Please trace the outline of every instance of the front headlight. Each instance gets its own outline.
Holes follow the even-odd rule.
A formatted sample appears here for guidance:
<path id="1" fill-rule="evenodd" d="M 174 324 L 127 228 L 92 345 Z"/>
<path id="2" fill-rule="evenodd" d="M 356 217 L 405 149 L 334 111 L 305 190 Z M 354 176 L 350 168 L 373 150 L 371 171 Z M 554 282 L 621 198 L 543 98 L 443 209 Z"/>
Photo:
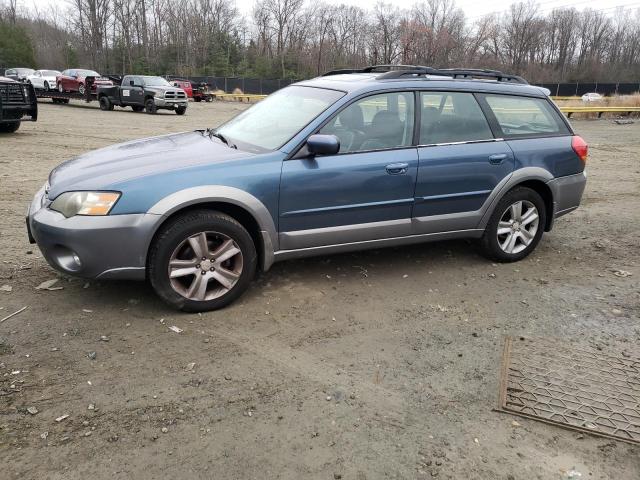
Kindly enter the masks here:
<path id="1" fill-rule="evenodd" d="M 61 213 L 68 218 L 78 215 L 97 216 L 103 216 L 108 214 L 119 198 L 121 194 L 117 192 L 95 192 L 79 191 L 77 192 L 67 192 L 60 195 L 51 203 L 50 208 Z"/>

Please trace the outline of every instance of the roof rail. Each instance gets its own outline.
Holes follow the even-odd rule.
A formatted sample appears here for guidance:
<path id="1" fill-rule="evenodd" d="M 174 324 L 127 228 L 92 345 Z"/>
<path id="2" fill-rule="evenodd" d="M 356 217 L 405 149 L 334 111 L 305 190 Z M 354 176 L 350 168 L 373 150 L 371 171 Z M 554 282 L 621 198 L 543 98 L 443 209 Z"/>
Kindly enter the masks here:
<path id="1" fill-rule="evenodd" d="M 379 79 L 398 79 L 404 77 L 439 76 L 444 76 L 451 77 L 455 79 L 493 79 L 499 82 L 505 82 L 523 84 L 529 84 L 526 80 L 519 76 L 505 73 L 496 70 L 482 69 L 447 68 L 441 69 L 426 66 L 404 65 L 375 65 L 357 69 L 349 69 L 335 70 L 325 73 L 323 76 L 342 74 L 381 72 Z"/>

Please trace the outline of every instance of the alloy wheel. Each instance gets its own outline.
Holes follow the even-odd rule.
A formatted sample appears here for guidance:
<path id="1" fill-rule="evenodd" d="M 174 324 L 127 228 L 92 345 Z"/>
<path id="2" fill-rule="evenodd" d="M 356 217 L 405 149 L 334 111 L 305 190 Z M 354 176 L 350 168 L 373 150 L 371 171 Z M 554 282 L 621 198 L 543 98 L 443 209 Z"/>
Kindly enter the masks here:
<path id="1" fill-rule="evenodd" d="M 523 251 L 533 242 L 539 227 L 539 214 L 537 209 L 532 202 L 525 200 L 520 200 L 509 206 L 502 215 L 498 224 L 497 233 L 498 244 L 505 253 L 512 254 L 516 254 Z"/>
<path id="2" fill-rule="evenodd" d="M 207 301 L 218 298 L 230 291 L 236 284 L 240 278 L 243 268 L 243 257 L 242 252 L 237 243 L 227 235 L 217 232 L 208 231 L 194 234 L 183 241 L 176 247 L 169 260 L 168 271 L 171 287 L 180 295 L 194 301 Z"/>

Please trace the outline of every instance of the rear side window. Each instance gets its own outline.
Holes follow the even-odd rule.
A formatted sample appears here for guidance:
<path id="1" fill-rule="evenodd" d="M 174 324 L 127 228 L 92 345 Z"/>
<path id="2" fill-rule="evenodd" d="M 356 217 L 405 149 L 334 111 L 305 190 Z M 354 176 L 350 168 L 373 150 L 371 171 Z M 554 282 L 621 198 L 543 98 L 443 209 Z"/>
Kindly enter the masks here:
<path id="1" fill-rule="evenodd" d="M 422 109 L 421 114 L 420 134 L 419 143 L 423 145 L 477 141 L 493 139 L 493 134 L 485 117 L 473 94 L 461 92 L 421 92 L 420 104 Z"/>
<path id="2" fill-rule="evenodd" d="M 493 113 L 504 136 L 509 137 L 540 135 L 558 135 L 569 134 L 567 127 L 556 111 L 551 106 L 546 99 L 503 95 L 484 95 L 482 96 Z"/>

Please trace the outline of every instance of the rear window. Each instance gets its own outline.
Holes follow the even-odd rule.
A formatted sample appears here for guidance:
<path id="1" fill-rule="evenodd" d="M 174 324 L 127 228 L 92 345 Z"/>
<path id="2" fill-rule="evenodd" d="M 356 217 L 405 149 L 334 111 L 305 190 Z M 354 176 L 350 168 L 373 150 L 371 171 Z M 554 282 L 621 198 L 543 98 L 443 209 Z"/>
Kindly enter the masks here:
<path id="1" fill-rule="evenodd" d="M 447 143 L 466 142 L 487 140 L 493 138 L 490 127 L 475 98 L 471 93 L 455 92 L 421 92 L 421 103 L 422 107 L 419 144 L 423 145 Z"/>
<path id="2" fill-rule="evenodd" d="M 564 122 L 546 99 L 503 95 L 482 95 L 484 99 L 496 118 L 504 136 L 509 137 L 570 134 Z"/>

